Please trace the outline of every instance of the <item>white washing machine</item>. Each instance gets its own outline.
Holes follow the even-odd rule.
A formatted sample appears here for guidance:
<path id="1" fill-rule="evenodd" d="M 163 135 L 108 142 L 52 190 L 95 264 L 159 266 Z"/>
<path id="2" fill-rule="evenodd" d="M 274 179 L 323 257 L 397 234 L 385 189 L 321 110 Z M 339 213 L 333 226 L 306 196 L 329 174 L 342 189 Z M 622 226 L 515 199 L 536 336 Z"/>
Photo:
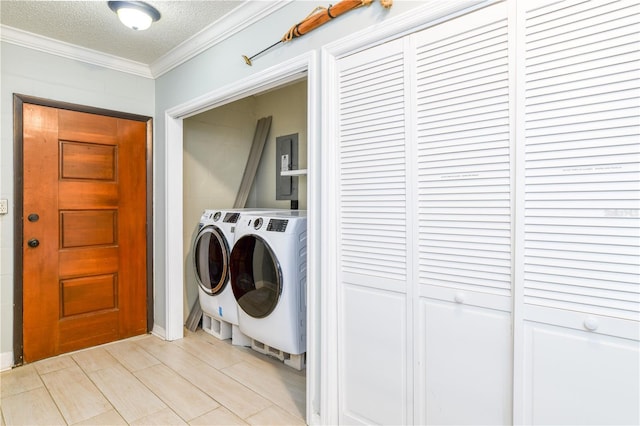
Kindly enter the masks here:
<path id="1" fill-rule="evenodd" d="M 241 214 L 246 212 L 273 211 L 265 209 L 241 209 L 225 210 L 207 209 L 202 214 L 196 235 L 192 245 L 195 275 L 198 286 L 199 302 L 204 315 L 202 328 L 221 339 L 232 338 L 232 326 L 238 326 L 238 308 L 229 281 L 230 272 L 229 267 L 230 254 L 234 241 L 234 234 L 236 226 Z"/>
<path id="2" fill-rule="evenodd" d="M 244 334 L 271 348 L 293 355 L 299 355 L 306 352 L 306 268 L 307 246 L 307 222 L 306 211 L 289 210 L 280 212 L 243 214 L 236 228 L 235 241 L 231 254 L 230 262 L 232 287 L 235 298 L 238 303 L 239 327 Z"/>

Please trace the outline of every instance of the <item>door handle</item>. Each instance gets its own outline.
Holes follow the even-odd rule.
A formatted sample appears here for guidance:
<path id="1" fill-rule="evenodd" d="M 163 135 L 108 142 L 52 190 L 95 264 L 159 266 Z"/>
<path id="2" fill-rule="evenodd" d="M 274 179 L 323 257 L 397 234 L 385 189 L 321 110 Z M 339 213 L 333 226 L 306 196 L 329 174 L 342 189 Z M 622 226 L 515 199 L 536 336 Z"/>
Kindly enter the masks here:
<path id="1" fill-rule="evenodd" d="M 35 248 L 39 246 L 39 240 L 34 238 L 28 241 L 28 245 L 33 248 Z"/>
<path id="2" fill-rule="evenodd" d="M 39 220 L 39 215 L 35 213 L 33 213 L 28 215 L 28 220 L 31 222 L 35 222 Z"/>

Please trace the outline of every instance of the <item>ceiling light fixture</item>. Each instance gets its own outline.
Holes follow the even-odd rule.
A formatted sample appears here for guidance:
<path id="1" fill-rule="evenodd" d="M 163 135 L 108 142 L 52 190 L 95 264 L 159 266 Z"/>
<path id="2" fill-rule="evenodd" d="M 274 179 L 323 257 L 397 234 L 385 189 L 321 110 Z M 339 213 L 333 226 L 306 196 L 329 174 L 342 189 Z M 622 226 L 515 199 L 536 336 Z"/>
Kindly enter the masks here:
<path id="1" fill-rule="evenodd" d="M 155 8 L 143 2 L 137 1 L 108 1 L 109 8 L 117 14 L 121 22 L 128 27 L 140 31 L 149 28 L 152 22 L 159 20 L 161 15 Z"/>

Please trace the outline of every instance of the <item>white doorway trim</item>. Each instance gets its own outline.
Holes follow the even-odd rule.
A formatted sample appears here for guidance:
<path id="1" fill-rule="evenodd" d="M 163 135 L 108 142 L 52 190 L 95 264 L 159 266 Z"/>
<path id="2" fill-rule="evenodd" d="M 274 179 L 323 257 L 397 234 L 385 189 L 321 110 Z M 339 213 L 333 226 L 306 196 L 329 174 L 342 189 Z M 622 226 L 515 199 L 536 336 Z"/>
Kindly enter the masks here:
<path id="1" fill-rule="evenodd" d="M 165 203 L 165 233 L 166 237 L 164 265 L 165 275 L 165 337 L 168 341 L 183 338 L 184 314 L 184 279 L 185 275 L 183 257 L 183 120 L 204 111 L 302 79 L 307 77 L 307 139 L 308 189 L 307 193 L 308 227 L 307 294 L 307 408 L 307 424 L 319 423 L 319 413 L 318 404 L 320 352 L 319 347 L 320 323 L 319 318 L 320 301 L 318 295 L 320 278 L 319 273 L 319 192 L 319 166 L 319 119 L 317 106 L 320 102 L 316 52 L 312 51 L 257 73 L 239 81 L 200 96 L 165 111 L 165 159 L 164 163 L 166 196 Z"/>

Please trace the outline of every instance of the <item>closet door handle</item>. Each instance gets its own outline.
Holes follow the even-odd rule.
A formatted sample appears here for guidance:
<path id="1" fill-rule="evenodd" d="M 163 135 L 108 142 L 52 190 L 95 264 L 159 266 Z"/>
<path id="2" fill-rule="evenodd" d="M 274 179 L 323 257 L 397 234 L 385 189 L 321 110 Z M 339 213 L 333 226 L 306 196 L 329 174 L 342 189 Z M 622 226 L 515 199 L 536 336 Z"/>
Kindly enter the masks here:
<path id="1" fill-rule="evenodd" d="M 39 244 L 40 244 L 38 239 L 33 238 L 28 241 L 28 245 L 33 248 L 35 248 L 39 246 Z"/>
<path id="2" fill-rule="evenodd" d="M 595 331 L 599 327 L 599 323 L 597 318 L 590 316 L 588 316 L 584 321 L 584 326 L 587 330 L 591 331 Z"/>

